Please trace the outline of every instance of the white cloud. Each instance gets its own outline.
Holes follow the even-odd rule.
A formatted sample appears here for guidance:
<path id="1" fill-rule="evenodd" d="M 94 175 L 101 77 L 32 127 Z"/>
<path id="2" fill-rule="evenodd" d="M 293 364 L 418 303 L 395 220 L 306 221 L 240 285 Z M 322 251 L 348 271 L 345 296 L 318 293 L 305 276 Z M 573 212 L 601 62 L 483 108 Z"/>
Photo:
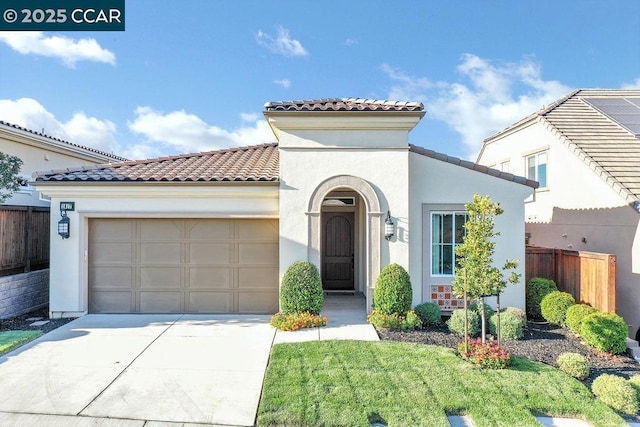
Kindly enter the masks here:
<path id="1" fill-rule="evenodd" d="M 254 122 L 258 120 L 259 116 L 257 113 L 240 113 L 240 116 L 243 121 L 248 122 Z"/>
<path id="2" fill-rule="evenodd" d="M 115 55 L 110 51 L 101 47 L 95 39 L 91 38 L 84 38 L 77 40 L 62 36 L 44 36 L 42 32 L 0 32 L 0 41 L 6 43 L 14 50 L 22 54 L 33 54 L 61 59 L 66 66 L 74 67 L 77 62 L 82 60 L 101 62 L 115 65 L 116 61 Z"/>
<path id="3" fill-rule="evenodd" d="M 345 45 L 347 46 L 351 46 L 359 43 L 358 40 L 350 38 L 347 38 L 344 42 Z"/>
<path id="4" fill-rule="evenodd" d="M 635 81 L 624 83 L 621 87 L 621 89 L 640 89 L 640 77 L 639 77 L 634 80 Z"/>
<path id="5" fill-rule="evenodd" d="M 308 55 L 308 51 L 304 48 L 300 42 L 290 37 L 289 30 L 279 26 L 277 29 L 278 34 L 275 38 L 261 30 L 258 31 L 256 35 L 256 39 L 259 44 L 267 48 L 272 52 L 286 56 L 304 56 Z"/>
<path id="6" fill-rule="evenodd" d="M 137 158 L 152 157 L 158 155 L 207 151 L 236 146 L 251 145 L 274 141 L 274 135 L 265 120 L 254 120 L 251 126 L 246 126 L 230 131 L 206 123 L 196 115 L 188 113 L 183 110 L 164 113 L 145 106 L 135 109 L 135 119 L 127 124 L 132 132 L 143 135 L 147 140 L 130 148 L 131 153 L 136 152 Z"/>
<path id="7" fill-rule="evenodd" d="M 410 77 L 384 64 L 383 69 L 396 84 L 390 88 L 390 99 L 419 100 L 423 102 L 430 117 L 443 121 L 461 136 L 462 143 L 466 146 L 469 158 L 475 159 L 485 138 L 536 111 L 545 105 L 567 94 L 571 89 L 557 81 L 542 79 L 541 65 L 526 57 L 521 62 L 495 65 L 490 61 L 471 54 L 465 54 L 457 68 L 460 78 L 458 82 L 440 82 L 433 84 L 427 79 Z"/>
<path id="8" fill-rule="evenodd" d="M 281 80 L 274 80 L 273 82 L 281 86 L 286 89 L 290 88 L 291 86 L 291 81 L 287 79 L 283 79 Z"/>
<path id="9" fill-rule="evenodd" d="M 22 98 L 15 101 L 5 99 L 0 101 L 0 120 L 21 126 L 32 131 L 42 132 L 47 135 L 114 154 L 121 155 L 121 149 L 115 138 L 117 129 L 114 123 L 108 120 L 102 120 L 87 116 L 82 112 L 75 113 L 69 121 L 63 122 L 58 119 L 36 100 L 29 98 Z"/>

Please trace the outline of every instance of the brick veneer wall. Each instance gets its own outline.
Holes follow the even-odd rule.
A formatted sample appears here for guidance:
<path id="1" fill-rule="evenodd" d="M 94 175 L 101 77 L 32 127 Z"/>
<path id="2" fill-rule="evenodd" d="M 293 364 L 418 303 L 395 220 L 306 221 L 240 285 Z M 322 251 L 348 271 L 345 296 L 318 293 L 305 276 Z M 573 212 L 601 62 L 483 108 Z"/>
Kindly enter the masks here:
<path id="1" fill-rule="evenodd" d="M 49 269 L 45 269 L 26 273 L 8 276 L 0 277 L 0 318 L 7 318 L 19 315 L 39 308 L 44 306 L 48 303 L 49 295 Z"/>

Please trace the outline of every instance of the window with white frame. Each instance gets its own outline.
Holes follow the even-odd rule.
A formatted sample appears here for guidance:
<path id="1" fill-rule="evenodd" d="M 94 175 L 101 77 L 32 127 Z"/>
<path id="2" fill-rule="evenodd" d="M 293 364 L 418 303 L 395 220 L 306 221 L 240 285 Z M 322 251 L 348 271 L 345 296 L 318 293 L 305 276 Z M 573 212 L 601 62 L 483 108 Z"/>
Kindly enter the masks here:
<path id="1" fill-rule="evenodd" d="M 463 243 L 465 232 L 464 226 L 469 215 L 465 212 L 431 212 L 431 276 L 453 276 L 455 272 L 456 257 L 455 252 L 455 247 Z"/>
<path id="2" fill-rule="evenodd" d="M 499 166 L 500 167 L 500 171 L 508 173 L 510 172 L 510 161 L 508 160 L 501 162 Z"/>
<path id="3" fill-rule="evenodd" d="M 526 157 L 526 170 L 527 178 L 538 182 L 540 188 L 547 188 L 547 151 L 537 153 L 533 154 Z"/>

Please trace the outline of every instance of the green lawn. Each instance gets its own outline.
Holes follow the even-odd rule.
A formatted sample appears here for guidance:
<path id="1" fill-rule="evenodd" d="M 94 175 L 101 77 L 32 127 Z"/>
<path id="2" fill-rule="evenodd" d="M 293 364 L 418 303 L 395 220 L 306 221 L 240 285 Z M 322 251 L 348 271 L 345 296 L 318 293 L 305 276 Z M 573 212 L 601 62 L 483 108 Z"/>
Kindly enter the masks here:
<path id="1" fill-rule="evenodd" d="M 42 335 L 42 332 L 38 330 L 32 331 L 25 331 L 21 330 L 17 331 L 11 331 L 6 331 L 0 332 L 0 355 L 1 355 L 17 347 Z"/>
<path id="2" fill-rule="evenodd" d="M 389 341 L 374 342 L 358 341 L 316 341 L 292 344 L 280 344 L 273 347 L 258 413 L 258 426 L 369 426 L 371 422 L 381 421 L 390 426 L 449 426 L 446 414 L 468 414 L 478 426 L 539 426 L 533 415 L 552 415 L 582 418 L 596 426 L 624 426 L 624 420 L 606 406 L 593 398 L 591 392 L 578 381 L 550 366 L 516 357 L 508 370 L 483 370 L 457 357 L 451 349 L 440 347 Z"/>

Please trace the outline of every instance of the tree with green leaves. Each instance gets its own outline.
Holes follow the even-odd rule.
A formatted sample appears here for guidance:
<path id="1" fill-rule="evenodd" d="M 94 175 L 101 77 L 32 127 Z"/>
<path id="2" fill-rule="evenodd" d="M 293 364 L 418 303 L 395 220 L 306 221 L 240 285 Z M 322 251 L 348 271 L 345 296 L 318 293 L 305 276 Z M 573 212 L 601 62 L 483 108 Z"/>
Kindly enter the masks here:
<path id="1" fill-rule="evenodd" d="M 494 231 L 494 220 L 496 216 L 502 214 L 503 210 L 498 203 L 492 201 L 489 196 L 482 197 L 475 193 L 471 202 L 464 205 L 469 218 L 465 224 L 465 236 L 462 244 L 456 248 L 457 263 L 454 279 L 452 283 L 454 292 L 465 299 L 465 320 L 467 316 L 467 300 L 477 300 L 482 327 L 482 340 L 484 344 L 486 337 L 486 320 L 484 306 L 484 296 L 496 295 L 499 302 L 499 295 L 508 284 L 517 284 L 521 276 L 514 271 L 518 264 L 518 260 L 507 260 L 501 269 L 493 265 L 493 256 L 496 244 L 492 239 L 500 234 Z M 499 321 L 498 317 L 498 342 L 500 338 Z M 503 275 L 511 270 L 507 279 Z M 468 327 L 465 323 L 465 336 Z M 468 336 L 464 339 L 468 341 Z"/>
<path id="2" fill-rule="evenodd" d="M 13 193 L 19 189 L 21 179 L 19 178 L 18 174 L 23 163 L 22 160 L 15 156 L 13 156 L 0 152 L 0 203 L 4 202 L 11 197 Z"/>

